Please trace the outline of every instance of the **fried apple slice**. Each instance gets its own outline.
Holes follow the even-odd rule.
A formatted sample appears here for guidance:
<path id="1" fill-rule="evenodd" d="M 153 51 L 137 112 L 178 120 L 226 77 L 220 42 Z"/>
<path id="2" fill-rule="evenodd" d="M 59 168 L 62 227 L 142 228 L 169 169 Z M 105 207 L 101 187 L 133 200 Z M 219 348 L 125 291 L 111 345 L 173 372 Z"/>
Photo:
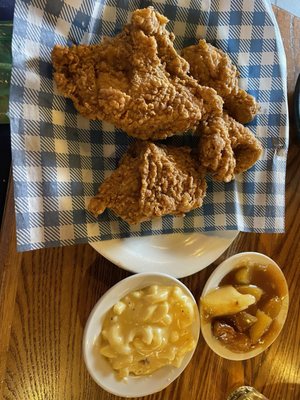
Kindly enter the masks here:
<path id="1" fill-rule="evenodd" d="M 257 310 L 256 314 L 257 322 L 250 328 L 249 333 L 252 344 L 256 344 L 268 330 L 273 320 L 267 314 L 260 310 Z"/>
<path id="2" fill-rule="evenodd" d="M 256 299 L 256 302 L 259 301 L 264 292 L 262 289 L 255 285 L 239 285 L 235 287 L 240 293 L 245 294 L 249 294 L 253 295 Z"/>
<path id="3" fill-rule="evenodd" d="M 256 301 L 255 297 L 249 294 L 242 294 L 237 291 L 232 285 L 227 285 L 215 289 L 210 292 L 201 299 L 201 306 L 203 307 L 204 315 L 208 317 L 215 317 L 219 316 L 232 315 L 237 313 L 246 309 Z"/>
<path id="4" fill-rule="evenodd" d="M 262 309 L 267 315 L 273 319 L 275 319 L 278 315 L 281 309 L 282 305 L 282 300 L 277 296 L 276 296 L 267 301 L 267 302 L 263 307 Z"/>

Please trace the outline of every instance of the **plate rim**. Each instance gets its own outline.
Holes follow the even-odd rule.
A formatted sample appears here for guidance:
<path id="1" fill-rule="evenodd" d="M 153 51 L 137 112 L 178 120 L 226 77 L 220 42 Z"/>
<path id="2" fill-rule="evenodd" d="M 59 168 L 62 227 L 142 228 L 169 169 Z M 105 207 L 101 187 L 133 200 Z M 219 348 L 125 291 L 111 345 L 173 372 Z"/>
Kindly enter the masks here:
<path id="1" fill-rule="evenodd" d="M 120 268 L 132 273 L 154 272 L 158 273 L 162 273 L 170 275 L 178 279 L 186 277 L 198 272 L 206 268 L 224 253 L 236 239 L 240 232 L 241 231 L 235 230 L 225 230 L 219 231 L 215 230 L 215 231 L 200 232 L 182 233 L 178 233 L 164 234 L 148 236 L 141 236 L 118 239 L 103 241 L 89 242 L 92 248 L 100 254 L 105 258 Z M 224 238 L 228 240 L 224 246 L 220 246 L 220 251 L 216 253 L 216 257 L 204 266 L 198 265 L 192 265 L 188 273 L 184 273 L 185 270 L 183 268 L 183 273 L 176 271 L 176 269 L 174 274 L 172 274 L 168 271 L 159 270 L 159 271 L 151 269 L 143 270 L 138 268 L 129 266 L 127 262 L 123 263 L 118 258 L 114 257 L 116 253 L 110 249 L 105 248 L 106 243 L 110 245 L 114 242 L 123 242 L 127 240 L 145 240 L 145 238 L 155 238 L 164 237 L 168 242 L 168 239 L 174 237 L 174 235 L 182 236 L 189 235 L 198 236 L 200 241 L 201 236 L 217 235 L 224 233 L 232 233 L 229 238 Z M 202 257 L 194 256 L 195 263 L 200 264 L 199 262 Z M 104 250 L 96 247 L 100 245 L 104 245 Z M 151 249 L 151 246 L 148 247 Z M 118 248 L 119 246 L 116 244 Z"/>

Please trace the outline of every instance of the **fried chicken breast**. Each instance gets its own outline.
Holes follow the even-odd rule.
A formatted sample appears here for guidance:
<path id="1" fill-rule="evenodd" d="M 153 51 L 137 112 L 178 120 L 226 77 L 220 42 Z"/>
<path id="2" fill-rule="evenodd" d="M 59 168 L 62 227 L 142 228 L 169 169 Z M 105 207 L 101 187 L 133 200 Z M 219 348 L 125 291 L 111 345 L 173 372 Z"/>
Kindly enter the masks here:
<path id="1" fill-rule="evenodd" d="M 130 224 L 141 222 L 168 214 L 181 215 L 201 206 L 206 192 L 206 183 L 196 159 L 191 157 L 191 149 L 184 147 L 169 147 L 148 142 L 135 142 L 123 157 L 118 168 L 102 183 L 96 196 L 90 200 L 89 209 L 95 216 L 102 214 L 106 208 L 110 208 L 119 216 Z"/>
<path id="2" fill-rule="evenodd" d="M 81 45 L 69 47 L 55 46 L 52 52 L 52 60 L 54 68 L 54 78 L 59 92 L 72 100 L 76 109 L 84 116 L 90 119 L 97 119 L 112 123 L 132 136 L 142 139 L 163 139 L 176 133 L 195 128 L 199 121 L 206 118 L 210 115 L 221 115 L 223 102 L 214 89 L 200 86 L 195 79 L 188 75 L 189 67 L 188 62 L 178 55 L 173 46 L 174 35 L 168 32 L 165 27 L 168 20 L 150 7 L 135 11 L 132 15 L 131 23 L 124 27 L 123 31 L 115 37 L 105 39 L 98 45 Z"/>

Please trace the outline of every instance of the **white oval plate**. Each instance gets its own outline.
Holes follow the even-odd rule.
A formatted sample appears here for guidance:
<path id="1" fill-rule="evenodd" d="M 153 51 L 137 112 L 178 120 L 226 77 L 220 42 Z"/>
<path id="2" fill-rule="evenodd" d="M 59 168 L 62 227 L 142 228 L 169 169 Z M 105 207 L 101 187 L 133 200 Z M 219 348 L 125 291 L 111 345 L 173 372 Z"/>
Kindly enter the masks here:
<path id="1" fill-rule="evenodd" d="M 238 231 L 218 231 L 202 233 L 175 234 L 151 236 L 137 237 L 90 243 L 94 249 L 106 258 L 118 266 L 132 272 L 156 272 L 165 273 L 178 278 L 188 276 L 205 268 L 217 259 L 231 244 L 238 234 Z"/>
<path id="2" fill-rule="evenodd" d="M 137 397 L 144 396 L 155 393 L 162 390 L 175 380 L 183 371 L 190 361 L 195 350 L 188 352 L 185 356 L 180 367 L 166 366 L 154 372 L 153 374 L 144 376 L 129 376 L 126 381 L 117 379 L 109 362 L 101 355 L 97 351 L 95 344 L 101 332 L 102 325 L 106 314 L 116 302 L 132 291 L 154 284 L 175 286 L 173 285 L 178 285 L 193 301 L 197 310 L 192 327 L 194 337 L 197 344 L 200 331 L 200 319 L 197 304 L 192 294 L 189 290 L 183 283 L 172 277 L 165 274 L 146 273 L 133 275 L 119 282 L 111 288 L 102 296 L 93 309 L 89 317 L 84 331 L 83 342 L 83 349 L 84 361 L 91 376 L 97 384 L 107 391 L 118 396 L 131 397 Z"/>

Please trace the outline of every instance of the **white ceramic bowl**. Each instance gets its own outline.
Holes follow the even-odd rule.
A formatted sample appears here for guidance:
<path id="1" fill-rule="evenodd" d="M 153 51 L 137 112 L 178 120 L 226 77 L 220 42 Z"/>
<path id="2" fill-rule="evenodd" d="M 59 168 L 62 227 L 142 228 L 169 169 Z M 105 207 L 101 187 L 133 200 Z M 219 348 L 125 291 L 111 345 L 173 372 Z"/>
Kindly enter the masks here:
<path id="1" fill-rule="evenodd" d="M 285 289 L 286 295 L 283 301 L 281 310 L 277 318 L 276 330 L 272 339 L 265 344 L 259 345 L 254 349 L 244 353 L 238 353 L 232 351 L 226 347 L 218 340 L 213 336 L 211 328 L 211 324 L 204 321 L 202 317 L 202 310 L 201 305 L 199 306 L 201 319 L 201 331 L 204 338 L 209 347 L 217 354 L 222 357 L 231 360 L 245 360 L 256 356 L 268 348 L 276 339 L 281 331 L 287 316 L 289 302 L 288 287 L 283 273 L 279 266 L 270 258 L 264 254 L 253 252 L 245 252 L 234 255 L 226 260 L 218 266 L 207 281 L 202 293 L 201 297 L 203 297 L 214 288 L 217 288 L 221 280 L 231 271 L 239 266 L 241 261 L 245 259 L 248 259 L 254 262 L 263 264 L 264 265 L 272 265 L 280 278 L 282 278 L 282 282 Z"/>
<path id="2" fill-rule="evenodd" d="M 109 362 L 95 348 L 95 344 L 101 332 L 103 322 L 106 314 L 116 302 L 132 291 L 154 284 L 165 285 L 178 285 L 193 301 L 197 307 L 197 305 L 193 296 L 186 286 L 175 278 L 165 274 L 159 273 L 140 273 L 129 277 L 119 282 L 111 288 L 102 296 L 93 309 L 88 319 L 85 329 L 83 339 L 83 349 L 84 361 L 91 376 L 97 384 L 107 391 L 118 396 L 129 397 L 134 397 L 145 396 L 160 391 L 166 387 L 179 376 L 186 367 L 195 351 L 187 353 L 180 368 L 169 366 L 164 367 L 147 376 L 138 376 L 140 377 L 129 376 L 127 381 L 117 379 Z M 192 327 L 195 340 L 198 341 L 200 329 L 200 319 L 197 311 L 195 320 Z"/>

